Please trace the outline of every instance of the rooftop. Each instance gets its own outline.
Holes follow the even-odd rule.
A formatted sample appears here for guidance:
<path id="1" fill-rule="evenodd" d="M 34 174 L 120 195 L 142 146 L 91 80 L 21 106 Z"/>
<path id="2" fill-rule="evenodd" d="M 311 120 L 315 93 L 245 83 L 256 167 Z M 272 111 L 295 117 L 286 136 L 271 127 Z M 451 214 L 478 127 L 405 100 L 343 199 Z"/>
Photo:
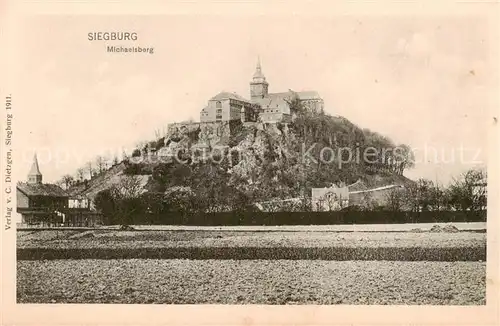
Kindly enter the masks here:
<path id="1" fill-rule="evenodd" d="M 247 102 L 251 102 L 250 101 L 239 95 L 236 93 L 223 91 L 214 96 L 210 99 L 211 101 L 216 100 L 234 99 L 235 100 Z"/>
<path id="2" fill-rule="evenodd" d="M 17 184 L 17 188 L 28 196 L 39 196 L 62 197 L 68 197 L 69 195 L 60 187 L 54 184 L 50 184 L 36 183 L 33 184 L 21 182 Z"/>
<path id="3" fill-rule="evenodd" d="M 40 172 L 37 158 L 36 154 L 34 154 L 33 161 L 31 168 L 29 172 L 29 175 L 40 175 L 41 177 L 41 172 Z"/>
<path id="4" fill-rule="evenodd" d="M 299 98 L 299 99 L 304 100 L 321 99 L 321 97 L 318 92 L 314 91 L 299 91 L 301 92 L 296 92 Z"/>
<path id="5" fill-rule="evenodd" d="M 292 99 L 292 92 L 284 92 L 282 93 L 269 93 L 267 97 L 256 99 L 255 102 L 258 103 L 264 110 L 269 109 L 273 110 L 276 109 L 283 113 L 289 113 L 290 111 L 288 102 Z"/>

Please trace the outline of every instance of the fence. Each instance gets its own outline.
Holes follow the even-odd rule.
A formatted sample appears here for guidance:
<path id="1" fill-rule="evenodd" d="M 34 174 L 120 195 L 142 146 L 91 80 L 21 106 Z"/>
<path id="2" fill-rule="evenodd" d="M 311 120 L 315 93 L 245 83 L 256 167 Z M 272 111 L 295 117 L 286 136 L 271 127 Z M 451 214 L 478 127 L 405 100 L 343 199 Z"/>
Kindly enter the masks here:
<path id="1" fill-rule="evenodd" d="M 149 214 L 138 215 L 131 218 L 131 224 L 184 225 L 217 226 L 228 225 L 318 225 L 353 224 L 391 224 L 414 223 L 436 223 L 459 222 L 482 222 L 486 221 L 486 210 L 482 211 L 469 211 L 409 212 L 379 211 L 345 211 L 323 212 L 231 212 L 215 213 L 193 214 L 191 215 L 172 212 L 159 215 Z"/>
<path id="2" fill-rule="evenodd" d="M 49 212 L 41 210 L 33 210 L 29 211 L 27 210 L 20 211 L 22 218 L 22 222 L 18 223 L 18 227 L 36 228 L 57 227 L 95 227 L 103 224 L 103 216 L 102 214 L 82 209 L 66 209 L 63 213 Z"/>

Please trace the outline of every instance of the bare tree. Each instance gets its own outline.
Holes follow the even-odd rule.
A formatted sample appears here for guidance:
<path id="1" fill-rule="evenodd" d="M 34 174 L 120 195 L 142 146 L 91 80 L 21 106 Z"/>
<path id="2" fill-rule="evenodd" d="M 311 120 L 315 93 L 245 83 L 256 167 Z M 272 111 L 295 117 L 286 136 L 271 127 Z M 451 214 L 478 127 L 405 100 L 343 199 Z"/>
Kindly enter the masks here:
<path id="1" fill-rule="evenodd" d="M 413 168 L 415 164 L 415 159 L 414 154 L 412 150 L 409 146 L 404 144 L 401 144 L 396 147 L 392 153 L 391 162 L 394 166 L 394 170 L 397 174 L 402 175 L 405 169 Z"/>
<path id="2" fill-rule="evenodd" d="M 143 191 L 141 177 L 136 175 L 122 177 L 117 185 L 110 189 L 115 201 L 118 216 L 122 227 L 127 227 L 133 223 L 133 216 L 139 212 L 140 212 L 142 204 L 141 195 Z"/>
<path id="3" fill-rule="evenodd" d="M 487 196 L 487 176 L 485 171 L 472 169 L 464 173 L 457 179 L 455 179 L 446 192 L 450 206 L 458 210 L 467 211 L 482 210 L 486 208 Z"/>
<path id="4" fill-rule="evenodd" d="M 115 191 L 116 191 L 118 196 L 123 199 L 130 199 L 137 198 L 141 194 L 143 190 L 141 177 L 137 175 L 130 175 L 132 176 L 123 177 L 120 181 L 115 187 Z"/>
<path id="5" fill-rule="evenodd" d="M 69 189 L 74 182 L 74 178 L 71 175 L 67 174 L 65 175 L 63 175 L 60 181 L 62 186 L 63 186 L 65 190 Z"/>
<path id="6" fill-rule="evenodd" d="M 94 175 L 95 170 L 94 169 L 92 165 L 92 162 L 89 161 L 86 166 L 88 174 L 89 174 L 89 180 L 90 178 L 91 180 Z"/>
<path id="7" fill-rule="evenodd" d="M 373 210 L 377 204 L 374 198 L 373 199 L 373 194 L 370 192 L 365 192 L 363 193 L 362 194 L 362 199 L 360 205 L 363 208 L 361 209 L 369 210 Z"/>
<path id="8" fill-rule="evenodd" d="M 157 130 L 156 128 L 154 132 L 155 136 L 155 139 L 158 139 L 162 137 L 162 133 L 160 129 L 158 127 Z"/>
<path id="9" fill-rule="evenodd" d="M 402 210 L 404 203 L 404 197 L 401 188 L 392 188 L 386 195 L 386 207 L 390 210 L 394 212 L 398 212 Z"/>
<path id="10" fill-rule="evenodd" d="M 86 168 L 80 167 L 82 168 L 78 168 L 76 172 L 77 179 L 81 181 L 84 179 L 86 170 L 84 169 Z"/>
<path id="11" fill-rule="evenodd" d="M 98 174 L 99 174 L 103 173 L 106 169 L 107 167 L 107 163 L 104 157 L 100 155 L 98 155 L 95 160 L 96 167 Z"/>
<path id="12" fill-rule="evenodd" d="M 122 149 L 122 161 L 127 161 L 129 160 L 129 156 L 126 152 L 125 149 Z"/>

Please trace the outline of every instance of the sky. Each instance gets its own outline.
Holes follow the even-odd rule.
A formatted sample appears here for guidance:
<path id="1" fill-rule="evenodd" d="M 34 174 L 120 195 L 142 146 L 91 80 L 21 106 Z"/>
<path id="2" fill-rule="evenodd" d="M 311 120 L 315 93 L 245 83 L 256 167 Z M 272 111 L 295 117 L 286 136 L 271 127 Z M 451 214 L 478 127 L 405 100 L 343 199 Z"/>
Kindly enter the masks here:
<path id="1" fill-rule="evenodd" d="M 326 113 L 345 117 L 362 128 L 368 128 L 389 137 L 396 143 L 409 144 L 417 152 L 417 165 L 405 174 L 412 179 L 423 177 L 445 183 L 468 168 L 485 165 L 487 161 L 488 139 L 496 103 L 492 96 L 498 87 L 497 64 L 492 48 L 496 48 L 487 21 L 473 16 L 450 17 L 442 16 L 340 16 L 336 17 L 258 16 L 158 15 L 154 16 L 39 16 L 17 21 L 12 68 L 17 82 L 13 96 L 15 103 L 15 157 L 14 174 L 18 180 L 25 180 L 35 150 L 38 154 L 39 164 L 45 182 L 54 182 L 66 173 L 74 174 L 77 168 L 97 155 L 131 150 L 139 141 L 155 139 L 155 130 L 163 130 L 168 123 L 199 118 L 199 112 L 211 97 L 221 91 L 232 91 L 249 98 L 249 84 L 259 55 L 270 92 L 316 90 L 324 98 Z M 87 33 L 100 32 L 137 32 L 138 41 L 88 41 Z M 154 53 L 106 53 L 106 45 L 154 47 Z"/>

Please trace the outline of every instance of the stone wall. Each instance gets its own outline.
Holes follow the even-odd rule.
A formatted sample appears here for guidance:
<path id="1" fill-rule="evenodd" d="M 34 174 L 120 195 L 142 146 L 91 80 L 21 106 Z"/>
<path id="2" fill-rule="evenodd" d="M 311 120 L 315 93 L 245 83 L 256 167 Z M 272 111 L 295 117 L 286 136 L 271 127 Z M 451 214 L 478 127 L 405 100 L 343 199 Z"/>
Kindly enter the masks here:
<path id="1" fill-rule="evenodd" d="M 364 207 L 379 206 L 385 206 L 389 204 L 389 198 L 392 192 L 397 191 L 404 191 L 403 187 L 396 185 L 391 185 L 383 187 L 361 191 L 354 191 L 349 193 L 349 204 L 352 205 Z"/>
<path id="2" fill-rule="evenodd" d="M 271 123 L 282 122 L 287 123 L 291 122 L 291 115 L 280 112 L 277 110 L 265 109 L 260 115 L 260 121 L 264 123 Z"/>
<path id="3" fill-rule="evenodd" d="M 200 145 L 206 145 L 211 147 L 219 145 L 228 145 L 231 133 L 235 129 L 236 125 L 241 124 L 241 120 L 235 120 L 233 121 L 224 121 L 196 122 L 174 123 L 168 125 L 168 133 L 166 138 L 166 142 L 171 141 L 177 142 L 184 138 L 189 137 L 192 143 Z"/>
<path id="4" fill-rule="evenodd" d="M 301 103 L 307 108 L 311 111 L 316 112 L 321 112 L 324 108 L 324 103 L 322 99 L 313 99 L 309 100 L 301 100 Z"/>

